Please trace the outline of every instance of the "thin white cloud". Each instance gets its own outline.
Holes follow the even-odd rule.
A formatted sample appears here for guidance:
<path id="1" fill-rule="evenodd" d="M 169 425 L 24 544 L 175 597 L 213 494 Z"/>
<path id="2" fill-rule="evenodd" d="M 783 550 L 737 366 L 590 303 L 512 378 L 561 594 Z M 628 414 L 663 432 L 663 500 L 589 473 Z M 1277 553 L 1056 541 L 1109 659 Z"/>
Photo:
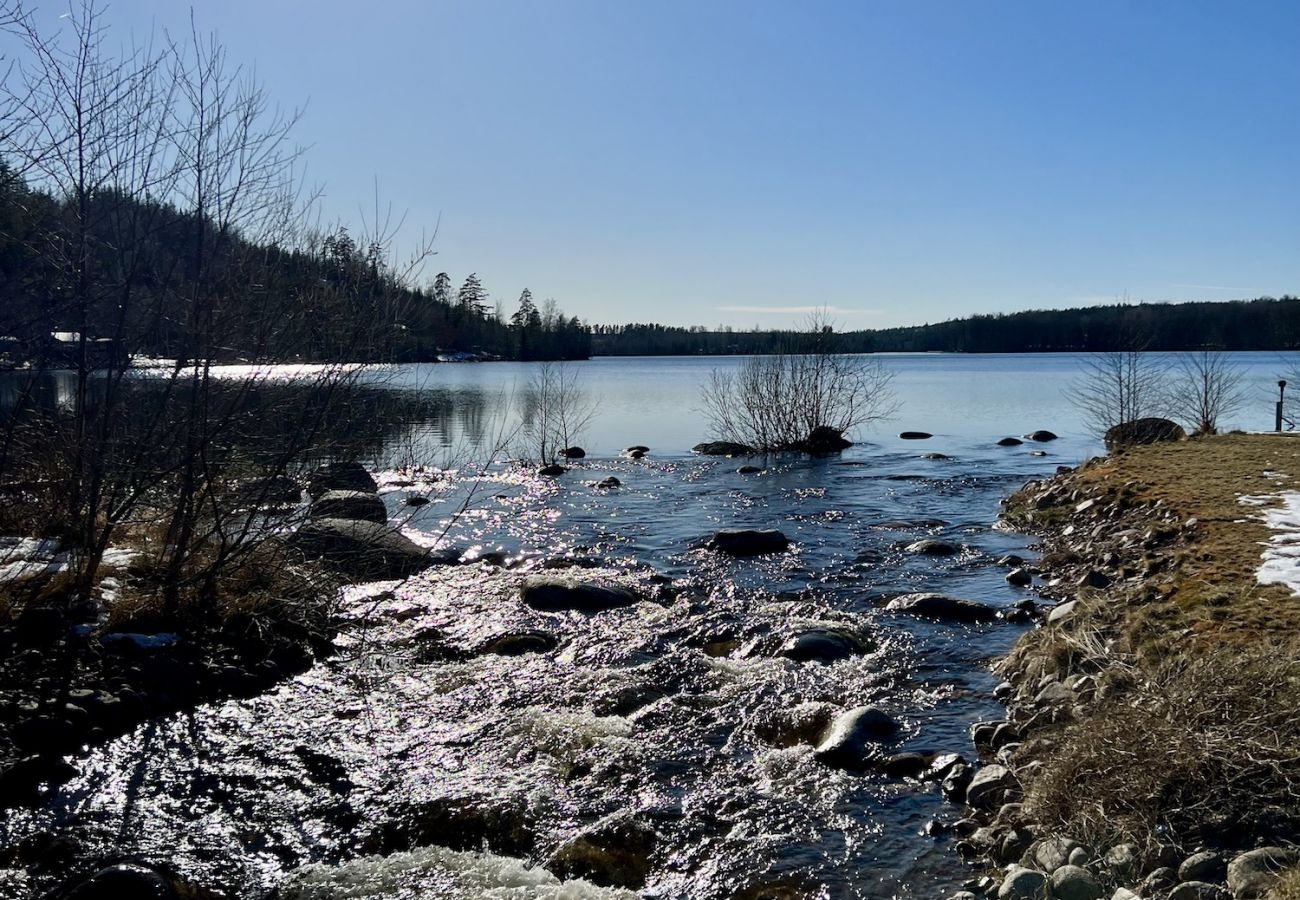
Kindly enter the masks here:
<path id="1" fill-rule="evenodd" d="M 876 316 L 883 315 L 883 311 L 875 309 L 847 309 L 834 306 L 764 306 L 742 305 L 717 306 L 717 310 L 725 312 L 763 314 L 809 314 L 819 312 L 823 312 L 834 315 L 861 315 Z"/>

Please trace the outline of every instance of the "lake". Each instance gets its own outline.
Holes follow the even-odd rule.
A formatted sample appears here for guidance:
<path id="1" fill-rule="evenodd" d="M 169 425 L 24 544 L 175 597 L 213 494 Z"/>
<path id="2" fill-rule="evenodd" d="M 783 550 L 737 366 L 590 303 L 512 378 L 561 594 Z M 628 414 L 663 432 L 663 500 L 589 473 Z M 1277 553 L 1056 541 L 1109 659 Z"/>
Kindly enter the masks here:
<path id="1" fill-rule="evenodd" d="M 836 457 L 764 457 L 760 473 L 740 474 L 738 460 L 696 457 L 689 448 L 707 437 L 698 393 L 712 368 L 740 364 L 729 358 L 598 359 L 572 365 L 597 409 L 579 442 L 589 454 L 559 478 L 541 478 L 492 451 L 515 429 L 517 396 L 537 367 L 510 363 L 416 366 L 365 370 L 360 379 L 378 393 L 419 394 L 426 410 L 385 427 L 369 453 L 394 521 L 420 540 L 458 547 L 471 562 L 394 584 L 357 587 L 342 600 L 337 654 L 264 696 L 220 703 L 149 724 L 79 759 L 80 773 L 46 810 L 12 813 L 0 834 L 9 846 L 44 831 L 63 833 L 89 852 L 164 858 L 195 882 L 253 898 L 283 887 L 286 897 L 934 897 L 956 890 L 969 876 L 940 824 L 960 816 L 933 784 L 841 771 L 818 762 L 809 743 L 784 738 L 780 722 L 874 703 L 901 723 L 890 752 L 956 752 L 973 759 L 969 726 L 1000 715 L 989 665 L 1028 627 L 1010 619 L 975 625 L 925 621 L 885 609 L 888 599 L 905 592 L 940 591 L 1010 611 L 1034 594 L 1006 583 L 1000 556 L 1028 552 L 1029 538 L 995 528 L 1000 500 L 1025 481 L 1101 452 L 1063 394 L 1082 362 L 1075 355 L 953 356 L 881 356 L 894 375 L 901 410 Z M 518 602 L 520 578 L 558 564 L 571 572 L 624 576 L 642 587 L 649 602 L 595 614 L 537 612 Z M 534 866 L 593 829 L 645 850 L 644 885 L 627 894 L 554 877 Z M 1272 354 L 1238 354 L 1250 400 L 1229 423 L 1251 429 L 1271 428 L 1276 377 L 1291 366 Z M 794 541 L 791 553 L 746 560 L 724 558 L 702 547 L 703 538 L 725 526 L 779 528 Z M 827 664 L 782 659 L 772 648 L 813 627 L 850 629 L 862 637 L 864 652 Z M 543 635 L 542 649 L 515 657 L 481 651 L 504 635 Z M 907 552 L 924 537 L 951 541 L 961 552 L 942 558 Z M 1057 432 L 1057 441 L 1001 448 L 996 441 L 1040 429 Z M 400 501 L 415 490 L 436 500 L 415 510 Z M 903 429 L 933 432 L 929 441 L 901 441 Z M 637 443 L 651 448 L 643 460 L 620 454 Z M 622 484 L 611 491 L 593 485 L 611 474 Z M 291 384 L 288 369 L 268 375 Z"/>

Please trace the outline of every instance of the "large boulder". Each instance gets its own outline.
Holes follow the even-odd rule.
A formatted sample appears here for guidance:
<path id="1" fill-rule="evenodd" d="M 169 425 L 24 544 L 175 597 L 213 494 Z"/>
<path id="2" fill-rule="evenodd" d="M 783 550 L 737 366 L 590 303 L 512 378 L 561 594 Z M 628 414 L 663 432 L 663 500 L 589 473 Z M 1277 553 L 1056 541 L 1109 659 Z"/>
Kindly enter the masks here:
<path id="1" fill-rule="evenodd" d="M 742 456 L 755 455 L 758 451 L 754 448 L 741 443 L 728 441 L 712 441 L 698 444 L 692 448 L 693 452 L 703 455 L 718 456 Z"/>
<path id="2" fill-rule="evenodd" d="M 319 467 L 308 477 L 307 492 L 314 499 L 330 491 L 340 490 L 349 491 L 360 491 L 373 493 L 377 491 L 377 485 L 370 473 L 358 462 L 330 462 Z"/>
<path id="3" fill-rule="evenodd" d="M 845 629 L 830 627 L 818 627 L 788 637 L 778 652 L 780 656 L 796 661 L 828 663 L 864 654 L 870 651 L 871 645 L 858 633 Z"/>
<path id="4" fill-rule="evenodd" d="M 997 618 L 997 610 L 992 607 L 973 601 L 938 593 L 911 593 L 894 598 L 886 606 L 887 610 L 921 617 L 969 624 L 993 621 Z"/>
<path id="5" fill-rule="evenodd" d="M 1300 848 L 1264 847 L 1238 855 L 1229 864 L 1227 870 L 1227 882 L 1233 896 L 1239 899 L 1262 897 L 1277 880 L 1281 871 L 1286 868 L 1300 865 Z"/>
<path id="6" fill-rule="evenodd" d="M 1103 892 L 1102 885 L 1090 871 L 1078 865 L 1066 865 L 1053 872 L 1050 878 L 1052 895 L 1055 900 L 1100 900 Z"/>
<path id="7" fill-rule="evenodd" d="M 789 549 L 790 541 L 781 531 L 773 529 L 756 530 L 746 529 L 723 529 L 714 534 L 707 545 L 710 549 L 733 556 L 743 557 L 784 552 Z"/>
<path id="8" fill-rule="evenodd" d="M 1048 896 L 1048 876 L 1041 871 L 1020 867 L 1013 867 L 1004 878 L 997 895 L 1000 900 L 1042 900 Z"/>
<path id="9" fill-rule="evenodd" d="M 1131 446 L 1181 440 L 1186 439 L 1186 433 L 1182 427 L 1171 420 L 1155 417 L 1148 417 L 1135 420 L 1114 426 L 1106 431 L 1104 439 L 1107 450 L 1111 452 L 1119 451 Z"/>
<path id="10" fill-rule="evenodd" d="M 966 803 L 974 809 L 982 811 L 991 811 L 997 809 L 1004 801 L 1006 793 L 1017 786 L 1016 778 L 1007 767 L 999 765 L 987 765 L 977 771 L 967 788 L 966 795 Z"/>
<path id="11" fill-rule="evenodd" d="M 363 491 L 332 490 L 323 494 L 313 502 L 309 514 L 312 519 L 346 519 L 368 521 L 382 524 L 387 522 L 388 514 L 384 504 L 377 494 Z"/>
<path id="12" fill-rule="evenodd" d="M 631 589 L 620 586 L 611 586 L 547 576 L 538 576 L 527 579 L 521 590 L 521 599 L 527 605 L 540 611 L 553 612 L 565 611 L 598 612 L 610 609 L 630 606 L 640 601 L 640 596 Z"/>
<path id="13" fill-rule="evenodd" d="M 899 724 L 888 714 L 874 706 L 862 706 L 850 710 L 837 717 L 816 750 L 815 758 L 824 764 L 836 768 L 858 771 L 868 768 L 879 756 L 881 743 L 895 737 L 900 729 Z"/>
<path id="14" fill-rule="evenodd" d="M 455 563 L 459 558 L 459 553 L 451 550 L 437 551 L 421 547 L 395 529 L 383 524 L 355 519 L 316 519 L 307 523 L 289 538 L 289 543 L 308 557 L 320 559 L 345 576 L 358 580 L 382 580 L 406 577 L 432 565 Z"/>

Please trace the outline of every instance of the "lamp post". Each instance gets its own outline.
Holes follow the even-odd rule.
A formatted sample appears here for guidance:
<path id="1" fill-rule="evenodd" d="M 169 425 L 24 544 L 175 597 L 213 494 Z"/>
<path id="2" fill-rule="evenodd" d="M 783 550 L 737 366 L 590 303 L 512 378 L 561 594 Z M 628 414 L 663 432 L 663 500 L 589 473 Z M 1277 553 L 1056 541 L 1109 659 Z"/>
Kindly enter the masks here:
<path id="1" fill-rule="evenodd" d="M 1284 399 L 1285 389 L 1287 385 L 1287 380 L 1278 380 L 1279 392 L 1279 399 L 1276 404 L 1275 431 L 1282 432 Z"/>

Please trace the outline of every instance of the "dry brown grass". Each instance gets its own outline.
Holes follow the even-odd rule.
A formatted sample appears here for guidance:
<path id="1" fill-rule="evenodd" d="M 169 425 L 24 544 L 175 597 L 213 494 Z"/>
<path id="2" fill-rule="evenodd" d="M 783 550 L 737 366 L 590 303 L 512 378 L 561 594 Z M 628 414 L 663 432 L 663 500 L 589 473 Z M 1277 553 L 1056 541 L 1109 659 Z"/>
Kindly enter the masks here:
<path id="1" fill-rule="evenodd" d="M 1266 900 L 1300 900 L 1300 867 L 1293 867 L 1283 872 L 1278 882 L 1274 885 L 1266 896 Z"/>

